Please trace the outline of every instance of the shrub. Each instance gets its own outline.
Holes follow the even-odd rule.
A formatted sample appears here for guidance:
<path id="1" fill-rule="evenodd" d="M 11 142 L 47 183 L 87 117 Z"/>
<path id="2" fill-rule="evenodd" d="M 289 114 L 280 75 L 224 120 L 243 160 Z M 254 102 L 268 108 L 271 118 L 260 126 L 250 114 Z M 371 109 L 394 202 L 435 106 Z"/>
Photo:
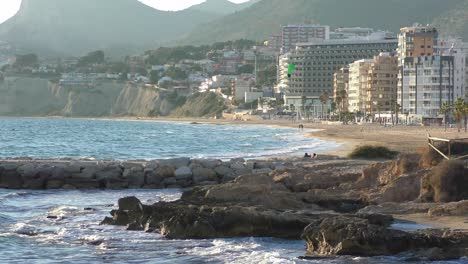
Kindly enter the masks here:
<path id="1" fill-rule="evenodd" d="M 433 200 L 436 202 L 447 202 L 463 200 L 468 198 L 468 175 L 466 170 L 462 161 L 458 161 L 452 160 L 451 161 L 445 160 L 437 166 L 432 169 L 430 176 L 430 183 L 426 183 L 433 189 Z"/>
<path id="2" fill-rule="evenodd" d="M 375 146 L 365 145 L 363 146 L 359 146 L 354 149 L 349 155 L 350 158 L 354 158 L 354 159 L 358 158 L 371 159 L 391 159 L 395 158 L 398 154 L 398 152 L 390 150 L 389 148 L 381 146 Z"/>
<path id="3" fill-rule="evenodd" d="M 427 146 L 421 152 L 422 156 L 420 162 L 420 166 L 424 168 L 429 168 L 438 165 L 444 158 L 437 152 L 431 147 Z M 451 144 L 451 151 L 452 155 L 456 155 L 460 156 L 468 154 L 468 142 L 455 142 Z M 444 153 L 448 153 L 448 144 L 444 142 L 435 142 L 435 146 Z"/>

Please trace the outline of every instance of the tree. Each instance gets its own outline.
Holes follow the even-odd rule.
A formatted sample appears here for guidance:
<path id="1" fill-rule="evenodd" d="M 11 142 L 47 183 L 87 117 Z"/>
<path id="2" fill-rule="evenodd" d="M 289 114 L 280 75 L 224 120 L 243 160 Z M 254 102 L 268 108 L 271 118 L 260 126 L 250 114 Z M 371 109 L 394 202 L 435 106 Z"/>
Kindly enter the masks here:
<path id="1" fill-rule="evenodd" d="M 328 103 L 329 97 L 329 93 L 326 91 L 325 91 L 321 94 L 320 99 L 320 101 L 322 105 L 322 119 L 324 115 L 324 105 Z"/>
<path id="2" fill-rule="evenodd" d="M 16 55 L 15 58 L 16 59 L 14 64 L 12 65 L 15 67 L 21 68 L 22 67 L 26 67 L 31 66 L 29 67 L 36 66 L 38 63 L 38 57 L 36 54 L 30 53 L 31 54 L 20 55 Z"/>
<path id="3" fill-rule="evenodd" d="M 461 129 L 461 122 L 463 118 L 466 118 L 466 110 L 467 112 L 466 104 L 462 98 L 458 98 L 452 106 L 454 110 L 454 116 L 457 123 L 458 131 L 459 133 Z"/>
<path id="4" fill-rule="evenodd" d="M 153 84 L 157 84 L 160 78 L 159 77 L 159 71 L 153 70 L 149 73 L 149 78 L 151 83 Z"/>
<path id="5" fill-rule="evenodd" d="M 105 57 L 105 55 L 103 51 L 102 50 L 98 50 L 89 53 L 86 55 L 80 58 L 78 62 L 78 66 L 87 66 L 93 64 L 100 64 L 104 63 Z"/>
<path id="6" fill-rule="evenodd" d="M 171 66 L 165 71 L 165 75 L 175 80 L 183 80 L 187 79 L 187 75 L 186 74 L 182 69 Z"/>
<path id="7" fill-rule="evenodd" d="M 255 68 L 254 65 L 250 64 L 245 64 L 238 68 L 238 73 L 240 74 L 247 73 L 251 74 L 254 73 Z"/>
<path id="8" fill-rule="evenodd" d="M 447 131 L 448 115 L 449 114 L 451 110 L 451 106 L 446 102 L 445 101 L 442 105 L 442 106 L 439 111 L 440 113 L 444 115 L 444 119 L 445 131 Z"/>

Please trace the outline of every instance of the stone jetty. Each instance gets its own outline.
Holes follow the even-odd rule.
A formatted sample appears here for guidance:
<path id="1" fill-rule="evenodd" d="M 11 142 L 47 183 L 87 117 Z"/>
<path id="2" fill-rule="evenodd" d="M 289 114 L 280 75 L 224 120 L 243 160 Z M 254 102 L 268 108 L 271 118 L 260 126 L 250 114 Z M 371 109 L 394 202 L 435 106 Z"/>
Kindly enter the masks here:
<path id="1" fill-rule="evenodd" d="M 20 159 L 0 160 L 0 188 L 17 189 L 94 189 L 99 188 L 106 189 L 145 188 L 149 189 L 172 188 L 185 188 L 189 187 L 211 185 L 230 181 L 241 175 L 256 173 L 267 173 L 273 170 L 285 167 L 282 162 L 252 161 L 254 160 L 235 159 L 224 161 L 217 159 L 203 159 L 175 158 L 173 159 L 142 161 L 105 161 L 83 160 L 48 160 Z"/>

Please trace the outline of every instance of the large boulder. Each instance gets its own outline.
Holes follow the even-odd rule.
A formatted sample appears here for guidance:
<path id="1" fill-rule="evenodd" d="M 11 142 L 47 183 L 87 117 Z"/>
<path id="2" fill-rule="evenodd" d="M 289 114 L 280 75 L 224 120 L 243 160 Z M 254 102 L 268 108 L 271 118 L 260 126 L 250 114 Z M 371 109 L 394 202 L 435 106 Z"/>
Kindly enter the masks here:
<path id="1" fill-rule="evenodd" d="M 117 179 L 122 178 L 123 171 L 121 167 L 119 166 L 109 165 L 104 167 L 103 167 L 98 171 L 95 173 L 97 181 L 98 180 Z"/>
<path id="2" fill-rule="evenodd" d="M 143 169 L 143 167 L 132 167 L 130 168 L 126 168 L 123 173 L 123 178 L 127 179 L 129 187 L 132 188 L 139 188 L 143 186 L 145 182 L 145 173 Z"/>
<path id="3" fill-rule="evenodd" d="M 428 211 L 428 215 L 431 216 L 468 216 L 468 200 L 462 200 L 464 201 L 454 202 L 450 203 L 440 204 L 429 209 Z"/>
<path id="4" fill-rule="evenodd" d="M 164 178 L 168 178 L 175 177 L 175 166 L 173 166 L 163 165 L 155 169 L 155 174 L 159 176 L 164 179 Z"/>
<path id="5" fill-rule="evenodd" d="M 207 168 L 204 168 L 199 167 L 192 169 L 193 175 L 193 180 L 195 184 L 207 181 L 212 181 L 217 180 L 217 176 L 215 171 L 211 169 Z"/>
<path id="6" fill-rule="evenodd" d="M 175 175 L 176 179 L 179 180 L 187 180 L 192 178 L 192 172 L 190 168 L 186 166 L 182 167 L 181 167 L 177 169 L 176 168 Z"/>

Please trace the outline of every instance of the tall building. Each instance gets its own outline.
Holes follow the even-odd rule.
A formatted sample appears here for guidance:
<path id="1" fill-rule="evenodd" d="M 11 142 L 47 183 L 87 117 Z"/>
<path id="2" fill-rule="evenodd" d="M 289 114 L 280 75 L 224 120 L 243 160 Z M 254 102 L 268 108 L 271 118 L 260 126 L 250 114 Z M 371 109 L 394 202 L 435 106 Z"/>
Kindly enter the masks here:
<path id="1" fill-rule="evenodd" d="M 417 115 L 421 120 L 441 118 L 440 112 L 440 108 L 444 102 L 453 103 L 455 98 L 454 91 L 454 56 L 441 56 L 437 55 L 433 56 L 407 57 L 403 59 L 403 64 L 399 73 L 398 88 L 398 100 L 403 109 L 403 112 L 413 115 Z"/>
<path id="2" fill-rule="evenodd" d="M 348 100 L 348 112 L 359 112 L 366 113 L 365 101 L 366 96 L 367 98 L 368 75 L 369 69 L 371 65 L 372 61 L 371 59 L 362 59 L 349 64 L 349 77 Z"/>
<path id="3" fill-rule="evenodd" d="M 397 96 L 398 70 L 398 57 L 386 53 L 382 53 L 378 56 L 375 56 L 371 63 L 367 76 L 368 76 L 367 96 L 364 98 L 366 107 L 365 111 L 368 113 L 374 114 L 378 112 L 391 112 L 395 110 Z"/>
<path id="4" fill-rule="evenodd" d="M 399 36 L 398 52 L 399 58 L 399 72 L 398 77 L 397 100 L 402 107 L 403 112 L 413 115 L 422 122 L 426 120 L 437 119 L 441 120 L 444 116 L 440 114 L 440 109 L 443 103 L 452 103 L 459 97 L 464 97 L 466 93 L 465 81 L 466 77 L 466 54 L 464 51 L 464 45 L 461 41 L 451 40 L 440 40 L 437 30 L 431 26 L 415 26 L 401 29 Z"/>
<path id="5" fill-rule="evenodd" d="M 348 111 L 348 107 L 349 107 L 348 103 L 349 81 L 349 66 L 345 66 L 345 67 L 339 69 L 334 75 L 334 90 L 333 95 L 334 101 L 337 105 L 337 109 L 340 111 Z"/>
<path id="6" fill-rule="evenodd" d="M 438 32 L 436 28 L 431 26 L 424 26 L 416 25 L 412 27 L 401 28 L 400 33 L 398 37 L 398 56 L 401 60 L 407 57 L 430 56 L 435 53 L 435 47 L 438 42 Z"/>
<path id="7" fill-rule="evenodd" d="M 294 49 L 297 43 L 301 43 L 308 42 L 318 39 L 325 40 L 329 39 L 330 31 L 329 26 L 304 24 L 300 25 L 288 25 L 282 27 L 282 54 Z"/>
<path id="8" fill-rule="evenodd" d="M 280 50 L 282 47 L 282 35 L 272 35 L 268 41 L 268 47 L 276 51 L 280 51 Z"/>
<path id="9" fill-rule="evenodd" d="M 333 95 L 333 76 L 336 71 L 357 60 L 364 59 L 370 59 L 382 52 L 394 52 L 397 46 L 397 39 L 378 39 L 374 40 L 362 39 L 356 40 L 330 40 L 307 43 L 299 43 L 295 50 L 285 55 L 287 58 L 287 63 L 278 67 L 286 67 L 293 62 L 296 66 L 295 71 L 290 78 L 282 76 L 277 76 L 281 78 L 288 78 L 288 80 L 278 80 L 288 84 L 285 90 L 284 100 L 286 105 L 290 105 L 301 106 L 304 95 L 306 98 L 306 103 L 310 105 L 321 105 L 320 96 L 326 92 L 332 97 Z"/>

